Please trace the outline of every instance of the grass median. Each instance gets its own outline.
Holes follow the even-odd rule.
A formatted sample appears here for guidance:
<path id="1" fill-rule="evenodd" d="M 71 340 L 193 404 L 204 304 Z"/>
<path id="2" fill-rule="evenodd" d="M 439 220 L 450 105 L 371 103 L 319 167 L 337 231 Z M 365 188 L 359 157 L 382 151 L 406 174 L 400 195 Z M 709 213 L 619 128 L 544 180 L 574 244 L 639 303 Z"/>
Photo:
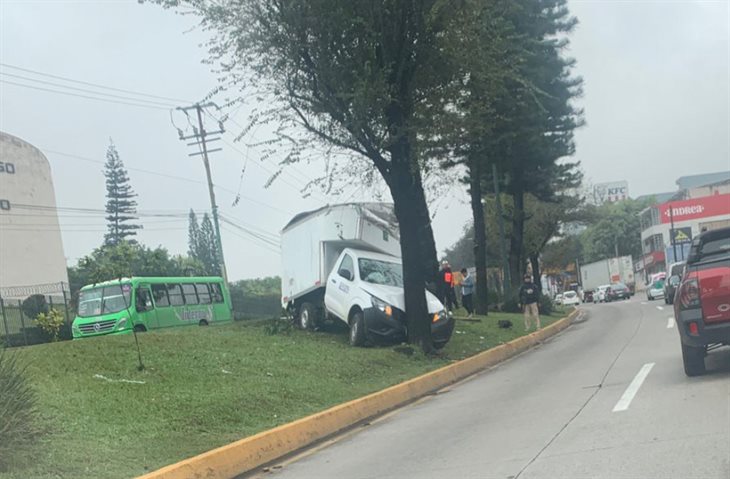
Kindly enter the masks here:
<path id="1" fill-rule="evenodd" d="M 47 433 L 32 451 L 18 451 L 18 465 L 10 472 L 0 473 L 2 479 L 71 477 L 75 478 L 132 477 L 386 387 L 482 351 L 525 334 L 520 314 L 493 313 L 476 321 L 458 321 L 452 339 L 439 357 L 427 357 L 416 351 L 392 347 L 350 348 L 345 333 L 292 331 L 287 334 L 267 334 L 266 322 L 238 322 L 223 326 L 156 331 L 139 335 L 145 370 L 137 371 L 137 354 L 132 336 L 112 336 L 40 345 L 17 350 L 20 360 L 27 364 L 30 382 L 36 390 Z M 560 310 L 542 319 L 545 326 L 565 315 Z M 508 330 L 496 326 L 499 319 L 510 319 L 515 326 Z"/>

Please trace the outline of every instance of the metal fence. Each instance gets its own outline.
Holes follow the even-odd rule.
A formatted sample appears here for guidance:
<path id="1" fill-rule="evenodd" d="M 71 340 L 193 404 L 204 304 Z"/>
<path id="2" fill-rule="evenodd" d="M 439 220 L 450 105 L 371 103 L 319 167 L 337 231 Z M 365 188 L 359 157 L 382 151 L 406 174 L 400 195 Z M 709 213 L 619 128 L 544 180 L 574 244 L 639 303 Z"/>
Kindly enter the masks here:
<path id="1" fill-rule="evenodd" d="M 48 284 L 0 288 L 0 344 L 6 347 L 23 346 L 48 342 L 52 340 L 38 325 L 36 320 L 38 313 L 55 310 L 64 316 L 64 325 L 60 333 L 60 339 L 71 339 L 71 324 L 73 320 L 73 313 L 70 303 L 70 296 L 68 283 L 53 283 Z"/>

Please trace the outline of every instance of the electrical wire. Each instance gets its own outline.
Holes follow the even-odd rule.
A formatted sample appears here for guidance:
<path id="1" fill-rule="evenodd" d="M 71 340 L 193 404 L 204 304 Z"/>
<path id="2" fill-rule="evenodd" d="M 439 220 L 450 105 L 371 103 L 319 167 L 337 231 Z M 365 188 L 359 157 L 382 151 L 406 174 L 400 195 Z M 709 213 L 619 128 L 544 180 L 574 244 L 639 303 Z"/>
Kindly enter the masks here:
<path id="1" fill-rule="evenodd" d="M 70 82 L 94 87 L 114 91 L 163 100 L 167 100 L 178 103 L 193 103 L 187 100 L 150 94 L 137 91 L 118 88 L 107 86 L 100 84 L 77 80 L 66 77 L 60 76 L 20 67 L 0 62 L 0 66 L 29 73 Z"/>
<path id="2" fill-rule="evenodd" d="M 95 97 L 57 90 L 18 83 L 0 79 L 0 83 L 2 83 L 43 91 L 65 95 L 83 98 L 111 103 L 133 106 L 144 108 L 162 110 L 168 111 L 168 108 L 156 106 L 149 104 L 143 104 L 120 101 L 104 98 Z"/>
<path id="3" fill-rule="evenodd" d="M 59 83 L 36 79 L 20 75 L 17 75 L 0 71 L 0 75 L 6 76 L 14 78 L 38 83 L 52 86 L 65 89 L 112 98 L 138 102 L 153 105 L 157 105 L 170 108 L 176 106 L 175 104 L 158 102 L 158 101 L 140 99 L 132 97 L 113 94 L 101 92 L 97 92 L 92 90 L 65 85 Z"/>

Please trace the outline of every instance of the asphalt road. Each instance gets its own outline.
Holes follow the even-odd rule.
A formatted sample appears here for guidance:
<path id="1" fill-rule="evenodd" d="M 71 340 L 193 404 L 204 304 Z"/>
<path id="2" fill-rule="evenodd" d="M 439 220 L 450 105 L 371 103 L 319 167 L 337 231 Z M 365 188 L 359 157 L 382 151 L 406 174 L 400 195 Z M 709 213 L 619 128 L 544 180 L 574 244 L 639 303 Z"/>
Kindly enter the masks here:
<path id="1" fill-rule="evenodd" d="M 683 372 L 678 334 L 673 324 L 671 307 L 657 301 L 647 302 L 638 296 L 630 301 L 584 306 L 588 318 L 534 349 L 499 366 L 387 416 L 323 446 L 308 451 L 256 476 L 274 479 L 459 478 L 544 479 L 569 478 L 675 478 L 730 479 L 730 348 L 717 349 L 708 356 L 708 375 L 689 379 Z"/>

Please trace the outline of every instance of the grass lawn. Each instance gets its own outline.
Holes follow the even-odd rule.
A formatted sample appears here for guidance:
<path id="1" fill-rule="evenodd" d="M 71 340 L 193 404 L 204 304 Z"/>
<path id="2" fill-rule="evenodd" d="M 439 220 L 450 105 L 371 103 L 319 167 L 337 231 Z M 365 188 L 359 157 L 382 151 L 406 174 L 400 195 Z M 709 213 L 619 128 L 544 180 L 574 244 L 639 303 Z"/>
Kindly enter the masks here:
<path id="1" fill-rule="evenodd" d="M 345 333 L 293 331 L 286 335 L 267 335 L 263 322 L 238 322 L 223 326 L 157 331 L 139 335 L 145 370 L 139 373 L 133 336 L 110 336 L 14 349 L 29 368 L 30 380 L 37 391 L 47 433 L 33 451 L 19 451 L 19 456 L 30 457 L 7 473 L 0 473 L 0 479 L 41 478 L 121 478 L 135 476 L 241 438 L 387 387 L 524 334 L 521 315 L 493 313 L 477 322 L 457 321 L 454 335 L 440 357 L 428 358 L 417 352 L 410 356 L 394 351 L 392 347 L 350 348 Z M 497 328 L 498 319 L 511 319 L 515 326 L 510 330 Z M 562 317 L 562 310 L 542 319 L 544 326 Z M 144 383 L 119 382 L 120 378 Z"/>

